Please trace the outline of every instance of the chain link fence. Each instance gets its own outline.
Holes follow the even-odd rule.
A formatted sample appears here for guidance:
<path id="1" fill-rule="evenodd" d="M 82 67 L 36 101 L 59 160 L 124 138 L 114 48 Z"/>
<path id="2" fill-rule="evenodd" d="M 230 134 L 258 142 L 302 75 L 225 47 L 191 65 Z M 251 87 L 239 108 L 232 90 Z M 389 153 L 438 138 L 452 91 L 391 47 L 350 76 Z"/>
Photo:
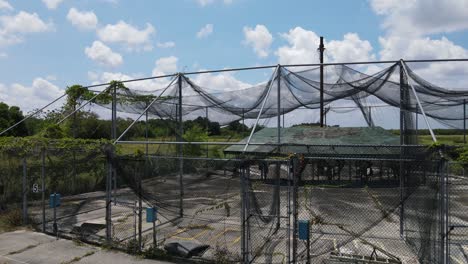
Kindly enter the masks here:
<path id="1" fill-rule="evenodd" d="M 467 239 L 466 192 L 468 181 L 460 164 L 452 163 L 419 154 L 410 159 L 399 149 L 389 147 L 381 151 L 373 147 L 376 152 L 389 154 L 384 157 L 364 158 L 351 157 L 341 150 L 341 157 L 312 157 L 297 155 L 272 159 L 187 157 L 146 155 L 118 155 L 108 156 L 102 153 L 40 151 L 25 158 L 5 157 L 2 170 L 2 202 L 26 212 L 26 219 L 40 230 L 53 234 L 103 244 L 108 244 L 132 252 L 144 251 L 154 247 L 170 251 L 176 247 L 180 256 L 217 262 L 270 263 L 317 263 L 355 263 L 363 260 L 378 263 L 440 263 L 441 258 L 448 258 L 451 264 L 465 261 Z M 309 221 L 309 242 L 300 238 L 299 221 Z M 49 206 L 49 196 L 55 193 L 61 194 L 61 205 L 54 209 Z M 157 219 L 154 224 L 146 221 L 148 208 L 157 208 Z"/>

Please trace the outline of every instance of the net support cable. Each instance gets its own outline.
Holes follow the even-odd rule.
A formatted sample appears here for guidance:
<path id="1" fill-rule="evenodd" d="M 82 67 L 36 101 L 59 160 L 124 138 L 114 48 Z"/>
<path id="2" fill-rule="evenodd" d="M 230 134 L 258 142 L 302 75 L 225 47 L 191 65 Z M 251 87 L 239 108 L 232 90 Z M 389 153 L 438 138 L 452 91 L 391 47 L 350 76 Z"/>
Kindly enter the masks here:
<path id="1" fill-rule="evenodd" d="M 172 79 L 171 81 L 159 95 L 149 104 L 147 106 L 143 112 L 127 127 L 124 131 L 113 143 L 114 145 L 132 128 L 134 124 L 140 120 L 140 119 L 157 100 L 162 96 L 169 87 L 173 84 L 175 80 L 177 80 L 179 75 L 177 75 L 177 77 Z"/>
<path id="2" fill-rule="evenodd" d="M 1 132 L 0 131 L 0 136 L 12 129 L 14 128 L 25 121 L 34 116 L 56 102 L 61 99 L 68 94 L 64 93 L 64 94 L 54 100 L 45 106 L 37 110 L 31 114 L 25 117 L 21 120 Z"/>
<path id="3" fill-rule="evenodd" d="M 270 81 L 268 90 L 266 95 L 263 101 L 258 115 L 256 119 L 256 121 L 249 136 L 247 141 L 244 147 L 243 151 L 244 153 L 247 149 L 254 134 L 258 123 L 262 113 L 267 100 L 271 91 L 271 89 L 273 85 L 275 77 L 278 74 L 280 65 L 278 65 L 275 70 Z"/>
<path id="4" fill-rule="evenodd" d="M 417 101 L 418 106 L 421 111 L 422 114 L 429 131 L 434 142 L 437 142 L 437 140 L 433 131 L 429 123 L 429 121 L 424 110 L 422 106 L 418 95 L 414 87 L 411 83 L 412 82 L 408 81 L 408 85 L 410 86 L 413 93 Z M 407 77 L 408 75 L 408 71 L 407 71 L 405 62 L 402 60 L 401 59 L 400 63 L 403 68 L 403 69 L 405 73 Z"/>

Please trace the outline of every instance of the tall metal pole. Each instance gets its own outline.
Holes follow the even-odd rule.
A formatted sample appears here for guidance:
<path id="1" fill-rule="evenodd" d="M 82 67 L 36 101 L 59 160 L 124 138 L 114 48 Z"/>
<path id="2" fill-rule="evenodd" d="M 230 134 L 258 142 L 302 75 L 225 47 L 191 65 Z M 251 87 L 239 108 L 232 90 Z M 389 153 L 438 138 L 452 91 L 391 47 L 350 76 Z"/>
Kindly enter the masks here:
<path id="1" fill-rule="evenodd" d="M 41 153 L 41 159 L 42 163 L 41 168 L 41 193 L 42 213 L 42 230 L 45 234 L 46 230 L 46 224 L 45 205 L 45 161 L 45 149 L 43 149 Z"/>
<path id="2" fill-rule="evenodd" d="M 117 136 L 117 109 L 116 111 L 117 105 L 117 84 L 113 83 L 110 91 L 112 94 L 112 105 L 111 110 L 112 108 L 111 122 L 112 120 L 111 127 L 111 136 L 112 140 L 115 140 Z M 111 194 L 110 195 L 111 200 L 114 199 L 114 203 L 117 204 L 116 195 L 117 184 L 116 181 L 115 169 L 111 162 L 111 166 L 109 167 L 111 176 L 110 181 L 110 190 Z M 112 197 L 112 189 L 114 192 L 114 197 Z M 111 206 L 110 204 L 109 207 Z"/>
<path id="3" fill-rule="evenodd" d="M 208 106 L 206 108 L 206 132 L 208 136 L 209 133 L 209 123 Z M 209 155 L 209 145 L 206 145 L 206 156 L 208 159 Z M 207 164 L 208 166 L 208 163 Z"/>
<path id="4" fill-rule="evenodd" d="M 145 114 L 145 138 L 148 143 L 148 111 L 146 111 Z M 149 151 L 149 145 L 150 144 L 146 143 L 146 157 L 148 157 Z M 148 102 L 146 102 L 146 108 L 148 108 Z"/>
<path id="5" fill-rule="evenodd" d="M 106 179 L 106 240 L 108 244 L 111 244 L 112 238 L 112 233 L 111 235 L 112 230 L 111 227 L 112 223 L 111 214 L 111 202 L 112 180 L 112 153 L 113 149 L 109 149 L 107 155 L 107 161 L 108 171 Z"/>
<path id="6" fill-rule="evenodd" d="M 179 74 L 178 79 L 178 116 L 179 126 L 178 141 L 181 142 L 183 141 L 183 122 L 182 115 L 183 117 L 182 96 L 182 76 L 183 75 Z M 183 177 L 183 147 L 180 143 L 178 146 L 179 162 L 179 176 L 180 198 L 179 204 L 180 208 L 180 212 L 179 210 L 180 217 L 183 217 L 183 198 L 184 194 Z"/>
<path id="7" fill-rule="evenodd" d="M 72 177 L 73 175 L 72 182 L 72 190 L 73 194 L 75 192 L 76 176 L 76 153 L 74 149 L 72 151 Z M 77 122 L 76 99 L 73 105 L 73 115 L 72 134 L 73 138 L 76 138 L 77 136 L 76 130 L 77 126 Z"/>
<path id="8" fill-rule="evenodd" d="M 407 91 L 405 73 L 401 62 L 400 65 L 400 144 L 401 146 L 405 145 L 405 121 L 406 101 L 406 97 Z M 399 218 L 400 222 L 400 237 L 404 239 L 404 179 L 403 181 L 404 175 L 404 165 L 402 160 L 404 153 L 404 149 L 402 146 L 400 149 L 400 161 L 399 178 L 400 200 L 400 214 Z"/>
<path id="9" fill-rule="evenodd" d="M 463 102 L 463 130 L 464 144 L 466 144 L 466 99 L 464 99 Z"/>
<path id="10" fill-rule="evenodd" d="M 319 50 L 320 54 L 320 126 L 323 127 L 324 125 L 324 65 L 323 67 L 324 59 L 324 51 L 325 49 L 323 41 L 323 37 L 321 35 L 320 40 Z"/>
<path id="11" fill-rule="evenodd" d="M 142 249 L 142 242 L 143 244 L 142 237 L 142 190 L 142 174 L 141 170 L 138 170 L 138 224 L 138 251 L 141 251 Z M 145 162 L 143 168 L 144 168 L 143 173 L 146 173 L 146 159 L 145 157 Z"/>
<path id="12" fill-rule="evenodd" d="M 278 64 L 277 77 L 277 136 L 278 150 L 278 154 L 282 153 L 281 152 L 279 144 L 281 144 L 281 65 Z M 276 228 L 279 229 L 280 227 L 281 203 L 280 194 L 280 183 L 281 163 L 278 161 L 276 165 L 276 175 L 277 181 L 276 190 L 274 191 L 278 192 L 277 199 L 276 204 L 277 202 L 277 223 Z"/>
<path id="13" fill-rule="evenodd" d="M 281 142 L 281 67 L 278 63 L 277 74 L 277 143 L 280 144 Z M 279 151 L 279 145 L 278 147 L 278 153 Z"/>
<path id="14" fill-rule="evenodd" d="M 245 171 L 244 164 L 242 164 L 239 169 L 240 173 L 240 177 L 241 203 L 241 228 L 242 232 L 241 233 L 241 245 L 242 263 L 248 263 L 247 257 L 247 253 L 246 240 L 247 239 L 246 232 L 246 193 L 245 188 L 246 184 L 245 179 Z"/>
<path id="15" fill-rule="evenodd" d="M 111 108 L 112 113 L 111 118 L 112 122 L 111 126 L 111 137 L 114 141 L 115 140 L 117 136 L 117 132 L 116 125 L 117 127 L 116 121 L 117 123 L 116 116 L 116 92 L 117 88 L 115 83 L 114 82 L 112 89 L 111 87 L 112 97 L 112 104 Z"/>
<path id="16" fill-rule="evenodd" d="M 22 215 L 23 225 L 29 224 L 28 223 L 28 203 L 27 196 L 28 192 L 27 179 L 27 168 L 26 157 L 23 157 L 22 165 L 23 167 L 22 189 L 23 201 L 23 205 L 22 203 L 23 209 Z"/>

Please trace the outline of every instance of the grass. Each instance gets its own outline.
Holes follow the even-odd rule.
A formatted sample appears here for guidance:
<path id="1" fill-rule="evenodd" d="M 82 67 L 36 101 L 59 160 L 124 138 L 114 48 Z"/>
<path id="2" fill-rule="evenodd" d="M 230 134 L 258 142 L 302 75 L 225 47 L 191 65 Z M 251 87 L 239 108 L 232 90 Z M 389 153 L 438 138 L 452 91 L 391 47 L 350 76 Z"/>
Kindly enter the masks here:
<path id="1" fill-rule="evenodd" d="M 161 144 L 148 144 L 148 153 L 161 153 L 165 155 L 171 154 L 176 155 L 177 151 L 177 145 Z M 133 154 L 140 152 L 145 154 L 146 148 L 146 144 L 119 144 L 119 152 L 124 155 Z M 209 136 L 207 142 L 237 142 L 244 138 L 240 135 L 236 135 L 231 137 L 227 136 Z M 227 146 L 212 145 L 208 145 L 209 156 L 214 156 L 214 154 L 221 154 L 222 150 Z M 174 142 L 177 140 L 172 137 L 168 138 L 164 138 L 151 138 L 147 141 L 159 141 Z M 146 141 L 146 138 L 135 138 L 131 140 L 138 141 Z M 202 152 L 205 153 L 206 147 L 207 146 L 201 145 Z"/>
<path id="2" fill-rule="evenodd" d="M 463 135 L 436 135 L 437 141 L 442 144 L 456 146 L 460 146 L 464 144 L 464 142 Z M 432 137 L 429 135 L 420 135 L 419 138 L 420 144 L 427 145 L 433 144 L 432 143 Z"/>
<path id="3" fill-rule="evenodd" d="M 0 214 L 0 233 L 14 231 L 20 229 L 22 224 L 22 213 L 21 209 L 14 209 L 6 211 Z"/>

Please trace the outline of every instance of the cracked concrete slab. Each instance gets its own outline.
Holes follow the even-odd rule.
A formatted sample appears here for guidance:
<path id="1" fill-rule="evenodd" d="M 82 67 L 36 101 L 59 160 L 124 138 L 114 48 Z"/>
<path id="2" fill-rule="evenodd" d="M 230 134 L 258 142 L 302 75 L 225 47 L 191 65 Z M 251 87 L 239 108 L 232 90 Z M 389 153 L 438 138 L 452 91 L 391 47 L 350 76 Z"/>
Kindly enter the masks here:
<path id="1" fill-rule="evenodd" d="M 0 234 L 0 264 L 65 264 L 97 263 L 120 264 L 132 263 L 145 264 L 157 264 L 170 263 L 159 261 L 143 259 L 120 252 L 100 249 L 101 248 L 85 244 L 79 244 L 69 240 L 62 239 L 56 240 L 56 238 L 40 233 L 24 230 Z"/>

